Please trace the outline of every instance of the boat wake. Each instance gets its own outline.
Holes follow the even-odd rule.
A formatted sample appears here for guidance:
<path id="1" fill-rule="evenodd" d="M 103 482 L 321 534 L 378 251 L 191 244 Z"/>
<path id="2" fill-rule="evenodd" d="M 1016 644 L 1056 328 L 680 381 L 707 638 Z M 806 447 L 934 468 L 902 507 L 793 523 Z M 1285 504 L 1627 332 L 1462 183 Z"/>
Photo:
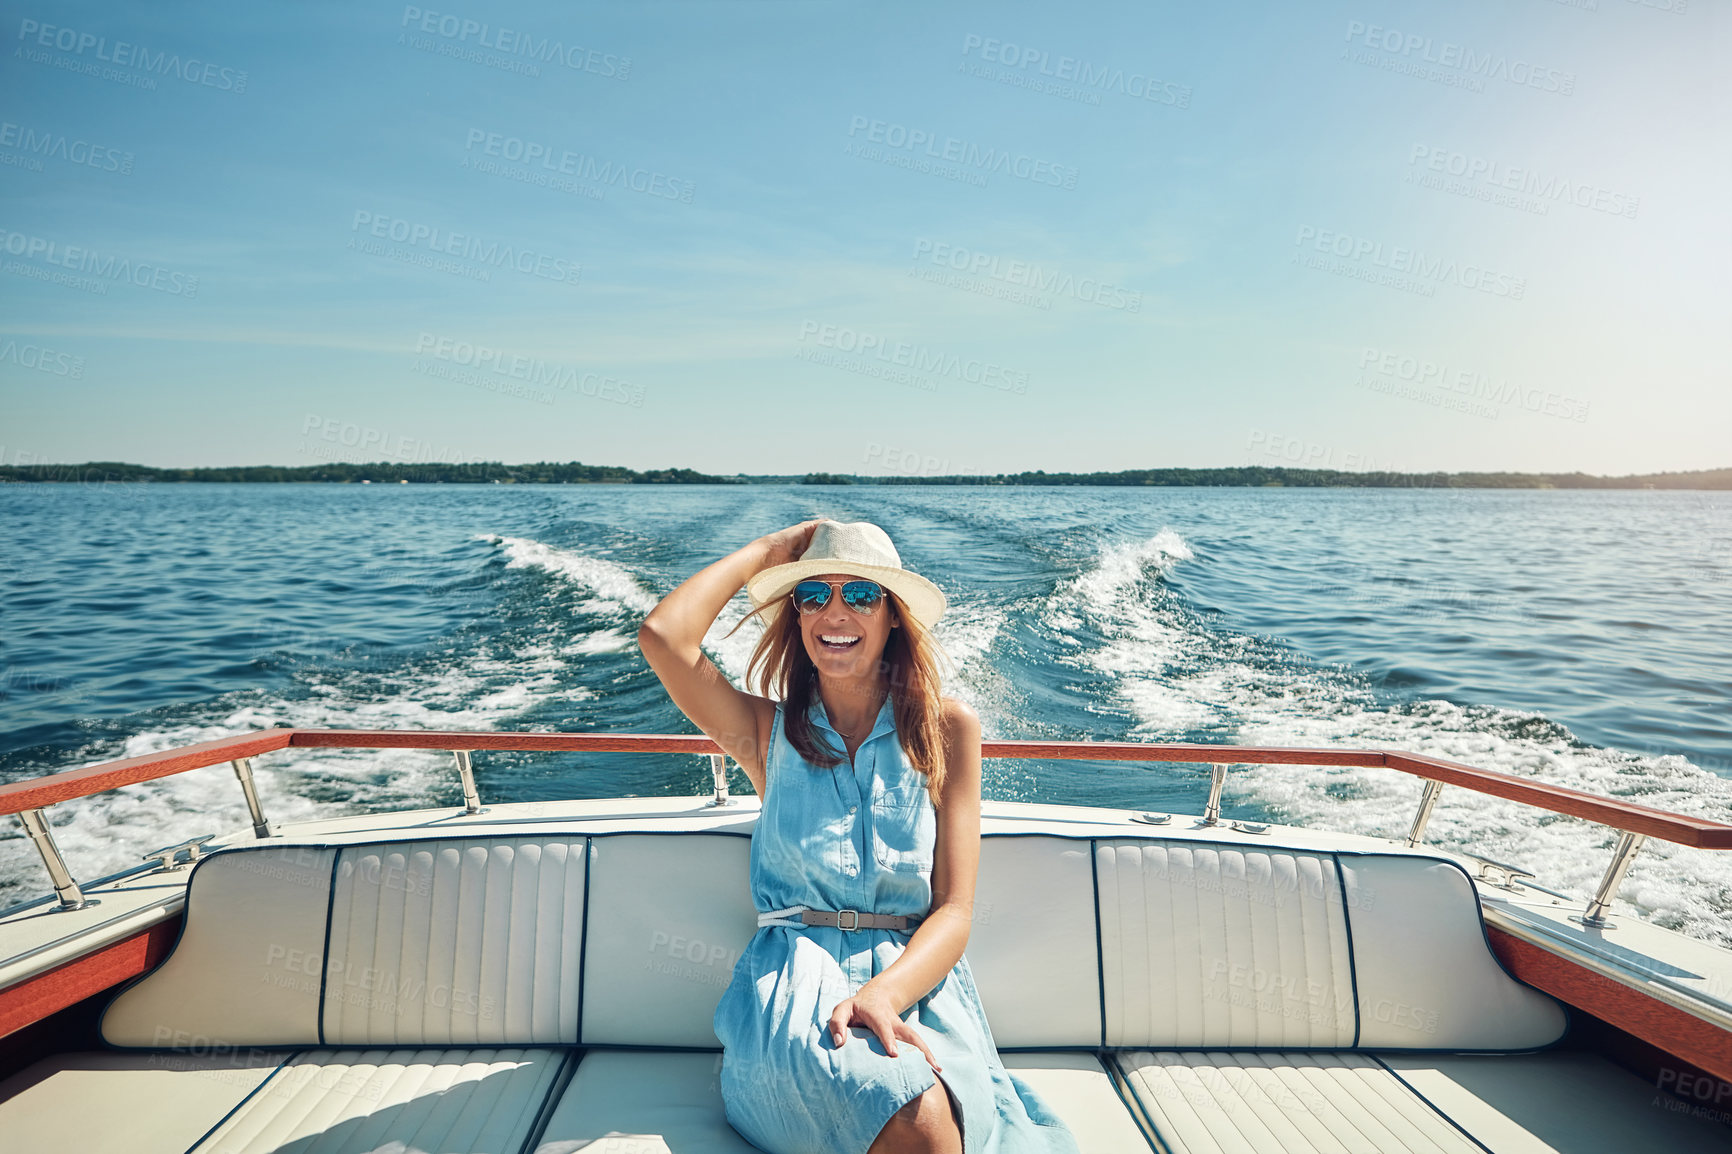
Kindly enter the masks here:
<path id="1" fill-rule="evenodd" d="M 1165 580 L 1175 567 L 1195 559 L 1185 542 L 1169 530 L 1145 541 L 1105 545 L 1093 563 L 1054 590 L 1037 615 L 1067 654 L 1060 659 L 1103 679 L 1130 722 L 1124 737 L 1137 740 L 1211 741 L 1250 745 L 1388 748 L 1443 757 L 1466 764 L 1723 821 L 1732 815 L 1732 783 L 1678 756 L 1654 756 L 1588 745 L 1545 716 L 1483 705 L 1389 698 L 1349 667 L 1314 663 L 1277 641 L 1227 629 L 1192 609 Z M 1428 843 L 1526 867 L 1549 888 L 1585 897 L 1594 891 L 1617 835 L 1603 827 L 1460 789 L 1446 789 L 1427 829 Z M 1423 786 L 1418 778 L 1383 768 L 1249 765 L 1231 768 L 1226 794 L 1246 816 L 1371 836 L 1405 838 Z M 1659 925 L 1732 946 L 1732 859 L 1651 839 L 1633 864 L 1618 905 Z"/>
<path id="2" fill-rule="evenodd" d="M 1049 700 L 1083 701 L 1087 736 L 1113 739 L 1396 748 L 1722 820 L 1732 816 L 1732 783 L 1678 756 L 1654 756 L 1589 745 L 1545 716 L 1484 705 L 1392 696 L 1347 666 L 1313 662 L 1286 643 L 1233 629 L 1189 604 L 1168 579 L 1203 561 L 1180 534 L 1168 529 L 1150 536 L 1106 541 L 1040 592 L 994 599 L 959 589 L 936 633 L 949 657 L 944 690 L 976 706 L 988 735 L 1019 736 L 1051 728 L 1034 693 L 1065 674 Z M 593 553 L 523 537 L 484 536 L 502 601 L 495 618 L 459 630 L 429 649 L 383 665 L 315 661 L 297 670 L 288 690 L 240 690 L 207 702 L 134 715 L 129 737 L 92 741 L 78 760 L 90 765 L 268 727 L 543 730 L 618 726 L 622 715 L 649 729 L 668 729 L 671 705 L 636 653 L 634 632 L 667 579 Z M 88 878 L 134 865 L 143 851 L 201 833 L 246 826 L 240 791 L 225 767 L 212 767 L 53 808 L 56 837 L 79 876 Z M 269 817 L 283 821 L 460 803 L 449 755 L 424 750 L 304 750 L 260 758 L 258 782 Z M 1614 836 L 1601 827 L 1457 789 L 1446 789 L 1428 830 L 1431 843 L 1523 866 L 1548 887 L 1584 896 L 1593 892 Z M 1226 795 L 1241 815 L 1381 837 L 1403 837 L 1418 800 L 1421 782 L 1391 769 L 1236 765 Z M 1631 868 L 1620 906 L 1668 927 L 1732 946 L 1732 858 L 1650 840 Z M 15 823 L 0 823 L 0 906 L 46 893 L 39 861 Z M 743 592 L 725 606 L 704 647 L 724 675 L 742 687 L 758 624 L 724 636 L 751 608 Z M 993 795 L 1067 801 L 1016 776 L 1021 770 L 994 766 Z M 504 801 L 522 787 L 506 772 L 490 781 L 483 788 Z"/>

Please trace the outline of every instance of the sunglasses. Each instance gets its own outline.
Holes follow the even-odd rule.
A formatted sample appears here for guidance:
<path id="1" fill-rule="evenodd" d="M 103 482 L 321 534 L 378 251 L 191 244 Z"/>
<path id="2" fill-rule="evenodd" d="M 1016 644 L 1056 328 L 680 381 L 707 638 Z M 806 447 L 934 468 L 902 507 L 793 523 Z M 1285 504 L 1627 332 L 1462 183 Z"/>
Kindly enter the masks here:
<path id="1" fill-rule="evenodd" d="M 878 582 L 867 580 L 853 580 L 845 582 L 829 582 L 817 580 L 809 580 L 796 583 L 791 594 L 795 605 L 802 616 L 820 612 L 829 604 L 833 588 L 839 588 L 844 605 L 862 615 L 872 615 L 884 601 L 884 590 Z"/>

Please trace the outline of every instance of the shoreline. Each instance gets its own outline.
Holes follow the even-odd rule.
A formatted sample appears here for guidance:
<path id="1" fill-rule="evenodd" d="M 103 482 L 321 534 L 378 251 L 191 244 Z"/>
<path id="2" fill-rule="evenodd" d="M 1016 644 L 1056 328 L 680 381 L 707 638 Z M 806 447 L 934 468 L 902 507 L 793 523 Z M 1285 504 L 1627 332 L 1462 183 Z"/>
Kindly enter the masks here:
<path id="1" fill-rule="evenodd" d="M 116 462 L 0 466 L 0 483 L 155 484 L 203 483 L 446 484 L 796 484 L 829 486 L 878 485 L 1311 488 L 1667 490 L 1732 490 L 1732 468 L 1615 476 L 1574 473 L 1467 472 L 1402 473 L 1246 466 L 1215 468 L 1167 468 L 1088 473 L 1048 473 L 1042 470 L 993 474 L 878 475 L 817 473 L 711 475 L 684 468 L 640 471 L 618 466 L 594 466 L 578 462 L 507 465 L 502 463 L 382 462 L 371 463 L 282 466 L 163 468 Z"/>

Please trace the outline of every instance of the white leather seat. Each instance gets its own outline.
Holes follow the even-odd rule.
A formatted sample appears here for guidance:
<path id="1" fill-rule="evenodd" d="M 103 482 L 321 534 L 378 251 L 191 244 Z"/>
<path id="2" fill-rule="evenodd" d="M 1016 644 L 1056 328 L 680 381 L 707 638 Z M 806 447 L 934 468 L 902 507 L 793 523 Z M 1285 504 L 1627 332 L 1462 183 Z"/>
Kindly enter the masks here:
<path id="1" fill-rule="evenodd" d="M 1413 1154 L 1480 1154 L 1477 1147 L 1444 1117 L 1431 1109 L 1372 1057 L 1353 1053 L 1132 1052 L 1114 1055 L 1137 1102 L 1169 1150 L 1191 1154 L 1297 1154 L 1304 1151 L 1401 1151 Z"/>
<path id="2" fill-rule="evenodd" d="M 742 1139 L 726 1120 L 719 1084 L 721 1054 L 626 1051 L 590 1051 L 582 1058 L 568 1088 L 552 1112 L 534 1154 L 570 1154 L 581 1149 L 586 1154 L 688 1154 L 699 1151 L 718 1154 L 755 1154 L 757 1149 Z"/>
<path id="3" fill-rule="evenodd" d="M 190 886 L 183 935 L 166 962 L 111 1003 L 101 1024 L 104 1040 L 119 1046 L 196 1050 L 213 1039 L 241 1046 L 556 1044 L 576 1041 L 580 991 L 579 974 L 587 838 L 525 837 L 406 841 L 336 848 L 268 845 L 214 854 L 197 866 Z"/>
<path id="4" fill-rule="evenodd" d="M 152 1050 L 125 1058 L 137 1067 L 213 1045 L 306 1048 L 243 1103 L 188 1088 L 184 1116 L 215 1127 L 202 1150 L 333 1152 L 396 1141 L 402 1150 L 518 1149 L 543 1117 L 542 1154 L 578 1149 L 746 1151 L 721 1107 L 712 1012 L 756 926 L 749 890 L 749 839 L 736 833 L 604 833 L 406 840 L 334 847 L 267 845 L 213 855 L 192 876 L 184 934 L 168 961 L 113 1002 L 102 1025 L 109 1043 Z M 985 839 L 968 954 L 1005 1066 L 1050 1102 L 1091 1152 L 1148 1148 L 1147 1127 L 1178 1148 L 1248 1150 L 1351 1133 L 1377 1141 L 1455 1151 L 1460 1135 L 1368 1050 L 1514 1050 L 1551 1044 L 1565 1025 L 1556 1002 L 1508 978 L 1486 946 L 1471 885 L 1453 864 L 1421 854 L 1335 854 L 1157 838 L 1081 838 L 1012 834 Z M 1314 1110 L 1271 1105 L 1256 1095 L 1313 1084 L 1329 1093 Z M 1292 1048 L 1295 1072 L 1273 1074 L 1238 1049 Z M 1148 1060 L 1104 1066 L 1094 1051 L 1135 1049 Z M 161 1100 L 174 1101 L 181 1082 L 156 1080 Z M 560 1063 L 576 1062 L 565 1087 Z"/>
<path id="5" fill-rule="evenodd" d="M 215 1056 L 164 1054 L 65 1053 L 46 1058 L 0 1083 L 0 1150 L 13 1154 L 183 1154 L 278 1069 L 287 1056 L 259 1051 Z"/>
<path id="6" fill-rule="evenodd" d="M 965 951 L 999 1051 L 1099 1044 L 1101 1003 L 1090 841 L 1035 835 L 983 837 L 970 933 Z"/>
<path id="7" fill-rule="evenodd" d="M 328 1045 L 468 1045 L 569 1043 L 576 1038 L 580 992 L 578 969 L 583 916 L 587 839 L 544 837 L 426 841 L 344 848 L 337 857 L 326 956 L 321 1042 Z"/>
<path id="8" fill-rule="evenodd" d="M 1348 1052 L 1140 1052 L 1113 1054 L 1135 1102 L 1170 1154 L 1380 1154 L 1387 1151 L 1427 1154 L 1611 1154 L 1648 1150 L 1680 1154 L 1724 1153 L 1731 1144 L 1723 1126 L 1664 1108 L 1666 1095 L 1597 1056 L 1575 1053 L 1499 1056 L 1379 1056 Z"/>
<path id="9" fill-rule="evenodd" d="M 1109 1047 L 1524 1050 L 1552 1045 L 1568 1025 L 1557 1001 L 1510 978 L 1490 952 L 1471 883 L 1459 866 L 1419 854 L 1326 854 L 1271 847 L 1250 848 L 1146 839 L 1102 840 L 1095 847 L 1104 1014 L 1103 1043 Z"/>
<path id="10" fill-rule="evenodd" d="M 1699 1109 L 1701 1103 L 1683 1100 L 1593 1054 L 1577 1052 L 1553 1052 L 1520 1056 L 1384 1055 L 1383 1062 L 1410 1088 L 1473 1135 L 1492 1154 L 1551 1150 L 1563 1154 L 1606 1154 L 1641 1150 L 1664 1151 L 1668 1154 L 1726 1154 L 1732 1147 L 1725 1111 Z"/>
<path id="11" fill-rule="evenodd" d="M 749 838 L 722 834 L 617 834 L 592 838 L 588 925 L 584 952 L 582 1044 L 720 1048 L 712 1026 L 715 1010 L 732 976 L 733 967 L 758 928 L 749 885 Z"/>
<path id="12" fill-rule="evenodd" d="M 406 1154 L 516 1154 L 530 1137 L 570 1055 L 561 1049 L 453 1050 L 313 1051 L 302 1053 L 284 1067 L 193 1150 L 192 1154 L 363 1154 L 382 1150 Z"/>
<path id="13" fill-rule="evenodd" d="M 1094 1054 L 1068 1051 L 1018 1052 L 1001 1055 L 1004 1066 L 1015 1078 L 1028 1084 L 1066 1123 L 1076 1138 L 1082 1154 L 1124 1154 L 1152 1147 L 1125 1104 L 1110 1075 Z"/>
<path id="14" fill-rule="evenodd" d="M 566 1092 L 554 1110 L 534 1154 L 704 1154 L 754 1154 L 755 1150 L 728 1125 L 719 1086 L 720 1054 L 593 1051 L 584 1056 Z M 1107 1071 L 1093 1054 L 1069 1052 L 1024 1052 L 1004 1056 L 1005 1068 L 1034 1089 L 1067 1121 L 1084 1154 L 1120 1154 L 1149 1149 L 1149 1144 L 1119 1096 Z"/>

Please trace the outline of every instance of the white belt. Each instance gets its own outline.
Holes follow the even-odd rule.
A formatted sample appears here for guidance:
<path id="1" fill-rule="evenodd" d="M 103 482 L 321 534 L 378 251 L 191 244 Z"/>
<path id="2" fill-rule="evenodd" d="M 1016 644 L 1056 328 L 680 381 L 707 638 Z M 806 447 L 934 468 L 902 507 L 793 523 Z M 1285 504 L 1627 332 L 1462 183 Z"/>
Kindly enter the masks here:
<path id="1" fill-rule="evenodd" d="M 782 909 L 758 913 L 758 926 L 783 925 L 801 928 L 808 926 L 834 926 L 845 930 L 864 929 L 889 929 L 910 934 L 920 919 L 907 915 L 888 915 L 869 913 L 851 909 L 827 911 L 799 905 Z"/>

